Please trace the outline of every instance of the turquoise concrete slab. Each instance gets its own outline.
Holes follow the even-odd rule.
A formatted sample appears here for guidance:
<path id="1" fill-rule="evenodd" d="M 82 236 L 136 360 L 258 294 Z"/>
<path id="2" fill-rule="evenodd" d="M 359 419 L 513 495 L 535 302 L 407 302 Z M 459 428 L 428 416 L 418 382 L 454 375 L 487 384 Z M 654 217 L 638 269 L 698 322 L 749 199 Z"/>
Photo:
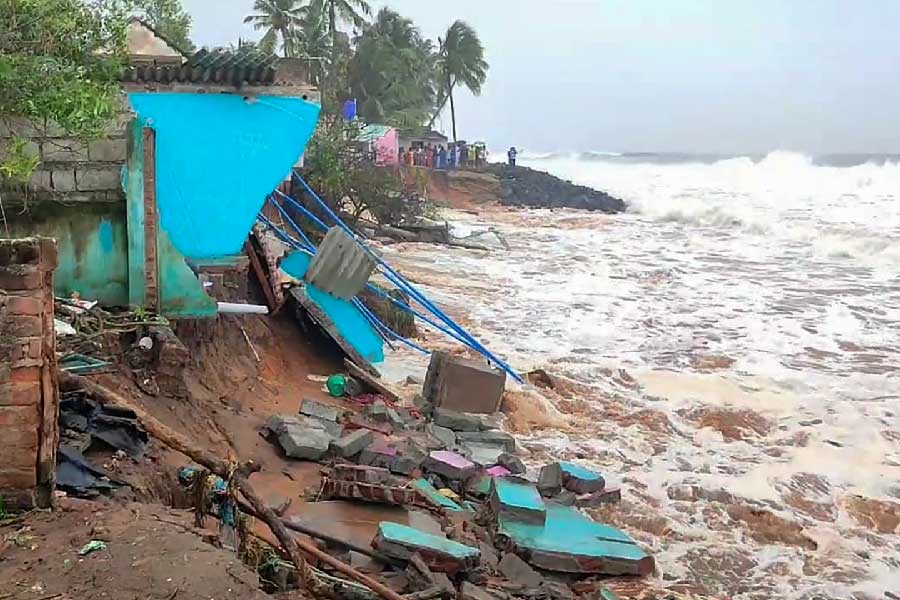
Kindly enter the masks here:
<path id="1" fill-rule="evenodd" d="M 454 501 L 440 493 L 432 484 L 423 478 L 415 480 L 411 486 L 418 491 L 436 505 L 454 512 L 463 512 L 462 507 Z"/>
<path id="2" fill-rule="evenodd" d="M 480 557 L 480 550 L 436 535 L 426 533 L 420 530 L 390 522 L 380 522 L 379 527 L 379 533 L 382 539 L 390 543 L 429 549 L 462 560 L 476 558 Z"/>
<path id="3" fill-rule="evenodd" d="M 560 462 L 559 464 L 562 472 L 566 475 L 587 481 L 594 481 L 603 479 L 602 475 L 574 463 L 568 462 Z"/>
<path id="4" fill-rule="evenodd" d="M 289 275 L 299 280 L 303 279 L 312 261 L 313 255 L 307 252 L 300 250 L 296 250 L 285 256 L 280 264 L 280 268 Z"/>
<path id="5" fill-rule="evenodd" d="M 544 513 L 546 509 L 544 502 L 535 486 L 505 478 L 494 478 L 493 483 L 496 495 L 501 504 L 506 507 Z"/>
<path id="6" fill-rule="evenodd" d="M 572 508 L 552 503 L 547 506 L 546 520 L 543 526 L 529 523 L 509 517 L 500 517 L 498 534 L 509 538 L 517 548 L 523 550 L 532 564 L 542 568 L 566 572 L 622 574 L 645 574 L 653 570 L 653 560 L 625 533 L 615 528 L 596 522 Z"/>

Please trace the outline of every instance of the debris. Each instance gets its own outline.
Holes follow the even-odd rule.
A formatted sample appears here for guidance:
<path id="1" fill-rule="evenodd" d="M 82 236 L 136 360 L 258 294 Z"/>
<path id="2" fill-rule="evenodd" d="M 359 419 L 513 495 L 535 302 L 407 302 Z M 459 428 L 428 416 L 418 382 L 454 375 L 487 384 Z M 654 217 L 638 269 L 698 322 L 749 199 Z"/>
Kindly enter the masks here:
<path id="1" fill-rule="evenodd" d="M 615 528 L 595 522 L 575 509 L 551 503 L 546 506 L 546 519 L 543 525 L 524 521 L 515 515 L 499 515 L 495 543 L 511 548 L 524 556 L 531 565 L 542 569 L 570 573 L 620 575 L 647 575 L 654 570 L 654 559 L 645 552 L 626 534 Z"/>
<path id="2" fill-rule="evenodd" d="M 461 586 L 458 598 L 461 600 L 497 600 L 493 596 L 481 588 L 467 581 L 464 581 Z"/>
<path id="3" fill-rule="evenodd" d="M 374 437 L 372 431 L 365 429 L 358 429 L 336 440 L 332 441 L 331 445 L 334 451 L 340 456 L 344 458 L 348 458 L 360 453 L 374 442 Z"/>
<path id="4" fill-rule="evenodd" d="M 544 525 L 547 509 L 537 489 L 530 484 L 514 480 L 510 478 L 498 478 L 493 480 L 493 488 L 490 495 L 490 505 L 493 513 L 498 519 L 508 519 L 531 524 Z"/>
<path id="5" fill-rule="evenodd" d="M 446 509 L 452 512 L 463 512 L 462 507 L 452 499 L 443 494 L 424 478 L 420 478 L 412 482 L 412 488 L 418 492 L 427 504 L 437 508 L 441 508 Z"/>
<path id="6" fill-rule="evenodd" d="M 478 432 L 486 429 L 482 416 L 478 414 L 458 412 L 442 408 L 436 408 L 433 414 L 433 420 L 435 424 L 452 430 L 458 432 Z"/>
<path id="7" fill-rule="evenodd" d="M 479 542 L 479 548 L 481 552 L 481 558 L 482 564 L 494 570 L 498 569 L 499 561 L 499 557 L 495 548 L 491 544 L 484 542 Z"/>
<path id="8" fill-rule="evenodd" d="M 398 403 L 401 399 L 398 394 L 375 373 L 371 373 L 363 369 L 352 361 L 345 358 L 344 365 L 350 375 L 359 380 L 378 394 L 383 395 L 389 402 Z"/>
<path id="9" fill-rule="evenodd" d="M 381 522 L 376 536 L 372 543 L 373 547 L 385 554 L 398 559 L 409 560 L 413 554 L 418 553 L 431 570 L 446 573 L 451 575 L 477 567 L 480 556 L 479 550 L 445 538 L 423 532 L 417 529 L 389 522 Z"/>
<path id="10" fill-rule="evenodd" d="M 80 549 L 78 553 L 79 556 L 86 556 L 96 551 L 105 550 L 107 549 L 107 543 L 99 540 L 91 540 Z"/>
<path id="11" fill-rule="evenodd" d="M 543 497 L 551 497 L 555 496 L 561 492 L 563 487 L 563 482 L 562 471 L 559 463 L 552 463 L 541 468 L 537 487 Z"/>
<path id="12" fill-rule="evenodd" d="M 362 415 L 357 414 L 353 416 L 347 424 L 348 428 L 354 429 L 365 428 L 387 436 L 393 434 L 393 429 L 388 423 L 375 423 L 366 418 Z"/>
<path id="13" fill-rule="evenodd" d="M 451 356 L 445 352 L 435 351 L 432 355 L 423 387 L 423 397 L 436 408 L 442 408 L 455 411 L 488 414 L 495 413 L 499 410 L 505 385 L 506 375 L 503 371 L 491 368 L 487 363 Z"/>
<path id="14" fill-rule="evenodd" d="M 309 399 L 303 399 L 299 412 L 304 415 L 322 420 L 337 422 L 341 412 L 339 408 Z"/>
<path id="15" fill-rule="evenodd" d="M 439 442 L 440 442 L 443 448 L 451 450 L 455 447 L 457 442 L 456 433 L 451 429 L 435 424 L 429 424 L 426 428 L 426 432 Z"/>
<path id="16" fill-rule="evenodd" d="M 62 371 L 74 374 L 93 374 L 98 373 L 106 369 L 110 366 L 110 362 L 85 355 L 77 353 L 67 355 L 59 360 L 59 367 Z"/>
<path id="17" fill-rule="evenodd" d="M 470 432 L 459 432 L 457 435 L 459 442 L 467 444 L 471 443 L 486 446 L 499 446 L 503 448 L 505 452 L 515 452 L 516 448 L 516 440 L 511 434 L 497 430 L 490 431 Z"/>
<path id="18" fill-rule="evenodd" d="M 58 337 L 72 336 L 77 335 L 77 330 L 68 323 L 59 319 L 54 318 L 54 329 L 57 336 Z"/>
<path id="19" fill-rule="evenodd" d="M 286 456 L 297 459 L 317 461 L 325 456 L 336 436 L 326 431 L 324 422 L 313 418 L 302 416 L 288 416 L 276 415 L 269 418 L 266 426 L 276 437 Z"/>
<path id="20" fill-rule="evenodd" d="M 335 465 L 332 474 L 332 478 L 337 481 L 351 481 L 374 484 L 388 484 L 392 478 L 390 473 L 387 469 L 375 467 L 354 465 Z"/>
<path id="21" fill-rule="evenodd" d="M 621 501 L 621 492 L 620 488 L 607 488 L 607 489 L 577 497 L 574 504 L 580 508 L 588 508 L 602 506 L 600 505 L 615 503 Z"/>
<path id="22" fill-rule="evenodd" d="M 122 484 L 112 480 L 108 473 L 90 464 L 80 452 L 73 448 L 60 445 L 57 450 L 56 479 L 56 484 L 59 489 L 76 496 L 86 498 L 92 498 L 102 493 L 110 493 Z"/>
<path id="23" fill-rule="evenodd" d="M 467 443 L 462 445 L 462 449 L 473 462 L 480 466 L 484 467 L 496 465 L 499 456 L 505 452 L 505 448 L 501 445 L 497 445 L 473 443 Z"/>
<path id="24" fill-rule="evenodd" d="M 493 477 L 485 473 L 477 476 L 470 479 L 466 487 L 467 493 L 479 498 L 485 498 L 490 495 L 493 488 Z"/>
<path id="25" fill-rule="evenodd" d="M 580 494 L 587 494 L 602 491 L 605 487 L 605 478 L 600 474 L 570 462 L 560 462 L 559 464 L 563 481 L 563 486 L 568 490 Z"/>
<path id="26" fill-rule="evenodd" d="M 497 460 L 497 464 L 505 468 L 512 474 L 520 475 L 526 472 L 526 467 L 523 461 L 516 456 L 510 453 L 502 453 Z"/>
<path id="27" fill-rule="evenodd" d="M 507 468 L 501 465 L 497 465 L 486 470 L 486 473 L 494 477 L 504 477 L 508 476 L 512 474 Z"/>
<path id="28" fill-rule="evenodd" d="M 73 431 L 90 435 L 92 441 L 97 440 L 114 449 L 124 451 L 130 456 L 137 458 L 142 457 L 149 439 L 147 434 L 137 421 L 135 413 L 126 408 L 108 405 L 104 406 L 87 398 L 83 393 L 65 393 L 60 402 L 59 424 L 62 431 Z"/>
<path id="29" fill-rule="evenodd" d="M 361 452 L 358 463 L 362 465 L 380 467 L 389 469 L 394 460 L 400 455 L 397 449 L 384 440 L 378 440 Z"/>
<path id="30" fill-rule="evenodd" d="M 409 476 L 422 466 L 423 462 L 428 458 L 428 453 L 408 439 L 399 449 L 399 455 L 391 463 L 389 467 L 390 471 L 394 473 Z"/>
<path id="31" fill-rule="evenodd" d="M 508 552 L 504 554 L 499 562 L 498 567 L 499 572 L 510 581 L 528 588 L 539 588 L 544 581 L 543 577 L 524 561 L 513 553 Z"/>
<path id="32" fill-rule="evenodd" d="M 432 472 L 449 479 L 458 481 L 466 479 L 474 473 L 476 469 L 476 465 L 472 462 L 464 457 L 456 453 L 448 451 L 432 451 L 424 462 L 423 466 L 427 471 Z"/>

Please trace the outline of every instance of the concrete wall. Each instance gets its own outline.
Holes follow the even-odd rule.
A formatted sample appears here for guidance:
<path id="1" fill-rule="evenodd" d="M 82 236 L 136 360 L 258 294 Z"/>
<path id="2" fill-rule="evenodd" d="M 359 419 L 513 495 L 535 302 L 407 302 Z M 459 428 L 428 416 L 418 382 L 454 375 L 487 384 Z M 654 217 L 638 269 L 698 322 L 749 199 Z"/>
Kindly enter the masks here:
<path id="1" fill-rule="evenodd" d="M 48 507 L 52 504 L 55 476 L 59 402 L 56 372 L 55 338 L 53 320 L 53 270 L 56 265 L 56 243 L 46 238 L 27 238 L 16 240 L 0 240 L 0 448 L 3 452 L 3 459 L 0 463 L 0 494 L 6 507 Z"/>
<path id="2" fill-rule="evenodd" d="M 111 125 L 106 132 L 109 138 L 86 142 L 67 137 L 61 129 L 52 123 L 37 123 L 20 118 L 0 116 L 0 147 L 4 146 L 14 137 L 28 139 L 30 154 L 40 156 L 41 164 L 28 186 L 0 182 L 0 191 L 5 205 L 54 200 L 69 203 L 94 202 L 122 202 L 124 198 L 121 182 L 122 167 L 126 157 L 126 123 L 130 116 L 124 109 L 121 118 Z"/>

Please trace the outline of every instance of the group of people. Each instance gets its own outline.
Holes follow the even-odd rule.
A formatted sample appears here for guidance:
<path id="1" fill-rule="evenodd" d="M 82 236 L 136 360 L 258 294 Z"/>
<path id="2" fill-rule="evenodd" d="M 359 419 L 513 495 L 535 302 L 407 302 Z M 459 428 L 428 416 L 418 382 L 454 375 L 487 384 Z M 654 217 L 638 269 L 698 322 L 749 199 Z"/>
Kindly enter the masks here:
<path id="1" fill-rule="evenodd" d="M 399 155 L 400 164 L 442 170 L 450 170 L 460 168 L 480 168 L 486 163 L 486 151 L 483 146 L 478 145 L 470 146 L 464 142 L 449 144 L 447 148 L 443 144 L 433 145 L 429 143 L 409 148 L 399 148 Z"/>

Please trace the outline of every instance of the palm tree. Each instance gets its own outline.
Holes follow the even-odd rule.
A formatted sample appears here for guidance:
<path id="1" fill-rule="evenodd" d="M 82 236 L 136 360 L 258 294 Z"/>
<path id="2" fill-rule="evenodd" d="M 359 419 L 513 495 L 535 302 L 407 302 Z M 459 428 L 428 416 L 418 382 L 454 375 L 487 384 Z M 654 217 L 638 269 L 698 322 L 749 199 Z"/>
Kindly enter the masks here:
<path id="1" fill-rule="evenodd" d="M 296 47 L 296 31 L 302 26 L 302 22 L 310 7 L 304 6 L 305 0 L 255 0 L 254 9 L 258 13 L 245 17 L 244 23 L 253 23 L 254 29 L 258 31 L 265 30 L 266 32 L 259 43 L 259 48 L 268 51 L 274 51 L 277 47 L 280 40 L 285 56 L 291 57 L 295 55 Z"/>
<path id="2" fill-rule="evenodd" d="M 431 126 L 444 107 L 448 97 L 450 102 L 453 134 L 453 140 L 457 141 L 456 120 L 453 90 L 458 84 L 467 88 L 475 95 L 480 95 L 481 89 L 486 79 L 489 66 L 484 57 L 484 48 L 475 30 L 463 21 L 457 20 L 449 27 L 443 40 L 439 39 L 440 48 L 437 59 L 437 69 L 444 87 L 442 94 L 443 98 L 429 125 Z"/>
<path id="3" fill-rule="evenodd" d="M 332 75 L 336 75 L 337 55 L 337 26 L 339 19 L 348 22 L 354 27 L 361 28 L 366 24 L 366 19 L 372 12 L 368 0 L 313 0 L 314 3 L 319 3 L 327 10 L 328 20 L 328 28 L 331 39 L 331 53 Z"/>

